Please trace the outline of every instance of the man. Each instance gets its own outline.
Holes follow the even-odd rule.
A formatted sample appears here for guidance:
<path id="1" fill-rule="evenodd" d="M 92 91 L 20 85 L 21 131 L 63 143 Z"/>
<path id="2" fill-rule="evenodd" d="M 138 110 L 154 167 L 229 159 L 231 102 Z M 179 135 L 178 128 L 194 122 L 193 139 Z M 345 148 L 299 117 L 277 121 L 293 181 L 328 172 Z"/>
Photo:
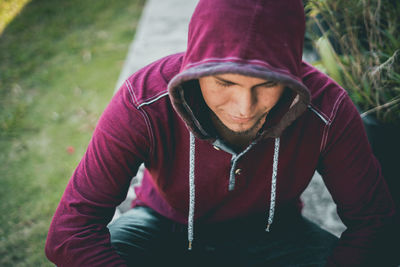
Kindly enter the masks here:
<path id="1" fill-rule="evenodd" d="M 302 2 L 297 0 L 239 0 L 205 0 L 199 2 L 190 24 L 187 52 L 169 56 L 151 64 L 131 76 L 117 93 L 101 117 L 85 155 L 72 177 L 61 200 L 50 228 L 46 246 L 47 256 L 59 266 L 109 266 L 173 264 L 256 266 L 366 266 L 378 257 L 376 249 L 384 243 L 384 231 L 392 222 L 395 210 L 377 160 L 373 157 L 358 113 L 345 91 L 329 78 L 301 60 L 305 22 Z M 316 170 L 320 172 L 338 207 L 338 212 L 347 229 L 339 239 L 302 217 L 300 197 Z M 146 168 L 141 186 L 135 189 L 137 196 L 132 209 L 107 228 L 116 207 L 125 198 L 131 180 L 142 162 Z"/>

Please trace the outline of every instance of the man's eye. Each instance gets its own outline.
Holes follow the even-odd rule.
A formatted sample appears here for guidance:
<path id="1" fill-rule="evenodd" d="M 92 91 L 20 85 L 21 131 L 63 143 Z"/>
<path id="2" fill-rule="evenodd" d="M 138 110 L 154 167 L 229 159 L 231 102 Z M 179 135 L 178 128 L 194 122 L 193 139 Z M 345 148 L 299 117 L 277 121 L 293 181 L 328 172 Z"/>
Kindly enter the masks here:
<path id="1" fill-rule="evenodd" d="M 272 87 L 277 86 L 278 83 L 274 81 L 270 81 L 266 83 L 262 86 L 267 87 Z"/>
<path id="2" fill-rule="evenodd" d="M 231 83 L 223 82 L 217 80 L 216 83 L 218 85 L 224 87 L 228 87 L 232 85 Z"/>

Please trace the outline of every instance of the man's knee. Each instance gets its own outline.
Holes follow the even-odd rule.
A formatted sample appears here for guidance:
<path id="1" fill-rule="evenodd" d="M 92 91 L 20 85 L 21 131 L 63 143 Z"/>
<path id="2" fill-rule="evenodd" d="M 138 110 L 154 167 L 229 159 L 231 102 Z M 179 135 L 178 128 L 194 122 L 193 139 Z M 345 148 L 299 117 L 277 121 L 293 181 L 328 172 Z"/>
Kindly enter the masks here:
<path id="1" fill-rule="evenodd" d="M 110 234 L 110 239 L 112 247 L 128 262 L 135 260 L 136 262 L 146 258 L 153 252 L 157 251 L 163 239 L 163 228 L 165 228 L 167 220 L 149 208 L 143 207 L 136 207 L 125 213 L 114 222 L 108 226 Z"/>

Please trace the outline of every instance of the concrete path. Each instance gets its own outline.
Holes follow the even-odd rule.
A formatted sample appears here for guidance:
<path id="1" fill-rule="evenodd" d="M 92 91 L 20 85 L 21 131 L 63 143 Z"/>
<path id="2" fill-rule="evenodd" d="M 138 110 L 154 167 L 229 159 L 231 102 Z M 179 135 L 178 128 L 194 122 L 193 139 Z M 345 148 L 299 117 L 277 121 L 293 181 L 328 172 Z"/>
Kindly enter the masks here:
<path id="1" fill-rule="evenodd" d="M 188 22 L 198 0 L 147 0 L 138 28 L 136 35 L 130 47 L 126 61 L 116 86 L 116 90 L 120 87 L 126 78 L 139 69 L 151 62 L 167 55 L 183 51 L 186 49 Z M 311 220 L 317 223 L 334 234 L 339 235 L 345 228 L 338 217 L 336 211 L 336 207 L 320 176 L 316 174 L 305 192 L 303 193 L 302 198 L 305 204 L 304 215 Z M 127 199 L 117 210 L 115 218 L 128 209 L 129 209 L 131 200 L 135 197 L 134 191 L 130 189 Z M 141 168 L 133 181 L 133 186 L 140 180 L 143 169 Z"/>
<path id="2" fill-rule="evenodd" d="M 131 74 L 148 64 L 156 60 L 171 54 L 186 51 L 188 24 L 191 16 L 198 1 L 196 0 L 147 0 L 138 27 L 135 37 L 130 47 L 124 66 L 117 83 L 116 89 L 118 89 Z"/>

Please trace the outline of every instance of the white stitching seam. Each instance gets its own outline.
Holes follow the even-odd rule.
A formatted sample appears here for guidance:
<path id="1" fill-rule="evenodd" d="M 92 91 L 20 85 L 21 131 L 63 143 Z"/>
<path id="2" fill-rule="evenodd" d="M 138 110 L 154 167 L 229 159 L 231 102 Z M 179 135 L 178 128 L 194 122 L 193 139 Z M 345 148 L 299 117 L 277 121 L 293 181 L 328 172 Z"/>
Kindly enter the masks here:
<path id="1" fill-rule="evenodd" d="M 127 81 L 125 83 L 129 90 L 130 90 L 131 94 L 133 97 L 133 102 L 135 103 L 132 103 L 136 106 L 138 105 L 136 97 L 131 84 Z"/>
<path id="2" fill-rule="evenodd" d="M 316 108 L 315 107 L 314 108 L 311 104 L 307 107 L 316 114 L 325 124 L 329 124 L 330 122 L 330 121 L 327 117 L 326 119 L 326 115 L 324 114 Z"/>
<path id="3" fill-rule="evenodd" d="M 148 115 L 146 113 L 141 107 L 140 109 L 138 105 L 137 107 L 137 103 L 135 95 L 132 87 L 130 83 L 126 81 L 125 83 L 131 96 L 134 106 L 136 106 L 137 109 L 143 118 L 146 124 L 147 130 L 149 135 L 151 147 L 150 145 L 150 154 L 152 154 L 154 150 L 154 145 L 155 147 L 153 133 Z"/>
<path id="4" fill-rule="evenodd" d="M 132 104 L 134 104 L 135 106 L 135 102 L 134 97 L 127 82 L 125 82 L 125 84 L 131 97 Z"/>
<path id="5" fill-rule="evenodd" d="M 325 147 L 327 136 L 327 132 L 328 134 L 330 124 L 326 124 L 323 131 L 323 135 L 321 140 L 320 149 L 320 153 L 322 153 L 322 152 Z"/>
<path id="6" fill-rule="evenodd" d="M 336 115 L 340 102 L 346 94 L 346 92 L 342 92 L 342 93 L 338 98 L 336 101 L 332 110 L 331 116 L 329 117 L 333 118 L 330 120 L 333 121 L 333 119 Z"/>
<path id="7" fill-rule="evenodd" d="M 320 152 L 321 152 L 325 149 L 327 142 L 328 137 L 331 123 L 332 123 L 337 113 L 339 105 L 342 101 L 343 100 L 345 95 L 346 95 L 346 92 L 342 92 L 342 93 L 336 100 L 332 109 L 331 115 L 330 118 L 330 123 L 326 125 L 324 129 L 323 138 L 320 148 Z"/>
<path id="8" fill-rule="evenodd" d="M 168 95 L 168 92 L 164 92 L 164 93 L 159 94 L 151 98 L 145 102 L 143 102 L 138 106 L 139 108 L 145 105 L 148 105 L 158 100 L 163 97 Z"/>
<path id="9" fill-rule="evenodd" d="M 133 94 L 135 106 L 137 106 L 137 108 L 140 108 L 141 106 L 150 104 L 154 102 L 167 95 L 168 95 L 168 91 L 166 90 L 159 93 L 145 100 L 141 103 L 139 103 L 138 99 L 137 99 L 132 86 L 127 79 L 125 82 L 127 86 L 128 87 L 130 88 Z"/>
<path id="10" fill-rule="evenodd" d="M 153 133 L 148 115 L 147 114 L 144 110 L 140 109 L 140 110 L 143 114 L 145 118 L 145 120 L 147 127 L 150 132 L 150 141 L 152 145 L 150 150 L 150 154 L 153 154 L 155 144 L 154 140 Z"/>

